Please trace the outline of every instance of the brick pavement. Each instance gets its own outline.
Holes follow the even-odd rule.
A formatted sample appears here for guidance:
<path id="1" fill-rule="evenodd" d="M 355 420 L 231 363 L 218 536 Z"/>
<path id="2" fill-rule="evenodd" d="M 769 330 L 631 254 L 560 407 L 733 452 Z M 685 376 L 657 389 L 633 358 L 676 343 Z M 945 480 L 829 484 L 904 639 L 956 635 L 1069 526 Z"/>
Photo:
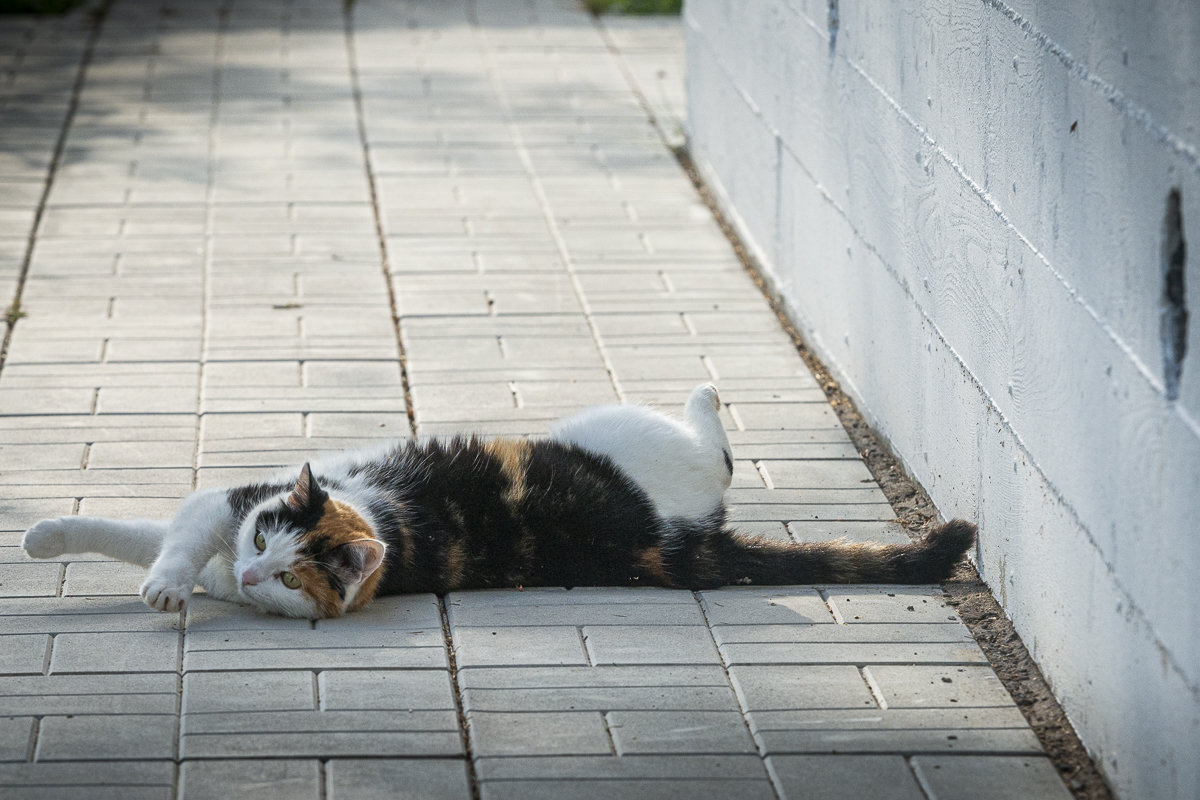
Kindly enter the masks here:
<path id="1" fill-rule="evenodd" d="M 646 797 L 1066 797 L 1024 720 L 937 587 L 781 587 L 689 593 L 648 588 L 504 591 L 384 599 L 350 618 L 315 623 L 262 617 L 234 605 L 196 599 L 184 617 L 151 613 L 134 597 L 142 570 L 89 556 L 33 563 L 17 547 L 21 530 L 38 518 L 60 514 L 167 515 L 194 486 L 230 483 L 318 453 L 384 437 L 472 430 L 493 434 L 542 434 L 553 418 L 587 404 L 620 401 L 679 404 L 696 382 L 717 381 L 736 458 L 731 516 L 744 528 L 777 537 L 901 539 L 890 508 L 780 327 L 663 142 L 680 142 L 680 37 L 674 22 L 621 20 L 599 25 L 570 2 L 357 2 L 347 17 L 338 2 L 116 1 L 99 28 L 82 16 L 0 25 L 6 71 L 0 78 L 0 291 L 23 305 L 0 381 L 0 790 L 6 798 L 407 797 L 433 798 Z"/>

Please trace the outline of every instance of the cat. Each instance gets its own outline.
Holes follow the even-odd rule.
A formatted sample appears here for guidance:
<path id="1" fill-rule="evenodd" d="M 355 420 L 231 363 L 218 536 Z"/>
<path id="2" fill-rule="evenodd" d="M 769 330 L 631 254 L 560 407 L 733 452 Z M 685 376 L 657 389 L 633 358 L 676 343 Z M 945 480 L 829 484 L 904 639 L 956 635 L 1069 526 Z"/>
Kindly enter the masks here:
<path id="1" fill-rule="evenodd" d="M 912 544 L 792 543 L 736 533 L 726 527 L 723 494 L 732 481 L 733 459 L 719 415 L 721 404 L 716 388 L 707 383 L 692 390 L 681 421 L 642 405 L 597 406 L 557 422 L 543 439 L 487 439 L 471 436 L 398 443 L 319 461 L 261 483 L 193 492 L 172 520 L 118 520 L 73 515 L 39 522 L 26 532 L 21 544 L 32 558 L 54 558 L 67 553 L 95 552 L 150 568 L 139 594 L 151 609 L 182 611 L 198 582 L 211 597 L 248 603 L 265 612 L 306 619 L 335 617 L 361 608 L 377 595 L 519 586 L 653 585 L 696 590 L 731 584 L 882 583 L 930 583 L 946 579 L 975 538 L 975 525 L 954 519 Z"/>

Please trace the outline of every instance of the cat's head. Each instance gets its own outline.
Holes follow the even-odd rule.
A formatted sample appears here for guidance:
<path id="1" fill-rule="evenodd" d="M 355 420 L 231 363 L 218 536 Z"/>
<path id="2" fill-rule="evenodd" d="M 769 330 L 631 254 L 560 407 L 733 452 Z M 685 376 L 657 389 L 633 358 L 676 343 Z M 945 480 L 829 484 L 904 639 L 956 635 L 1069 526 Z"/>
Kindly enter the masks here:
<path id="1" fill-rule="evenodd" d="M 271 613 L 304 618 L 334 617 L 361 606 L 374 594 L 386 546 L 373 536 L 372 526 L 349 506 L 333 499 L 320 486 L 306 463 L 292 491 L 258 505 L 245 519 L 238 532 L 233 572 L 242 598 Z"/>

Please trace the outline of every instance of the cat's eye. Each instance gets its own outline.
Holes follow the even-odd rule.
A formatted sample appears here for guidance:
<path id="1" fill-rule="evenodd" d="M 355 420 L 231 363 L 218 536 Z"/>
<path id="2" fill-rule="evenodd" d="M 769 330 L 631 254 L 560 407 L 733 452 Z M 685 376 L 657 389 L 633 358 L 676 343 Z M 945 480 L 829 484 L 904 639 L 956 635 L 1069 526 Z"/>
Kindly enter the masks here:
<path id="1" fill-rule="evenodd" d="M 254 539 L 254 543 L 257 549 L 261 552 L 265 550 L 265 538 L 263 532 L 257 532 Z"/>
<path id="2" fill-rule="evenodd" d="M 280 572 L 280 578 L 285 586 L 291 589 L 299 589 L 301 584 L 299 578 L 293 573 L 289 571 Z"/>

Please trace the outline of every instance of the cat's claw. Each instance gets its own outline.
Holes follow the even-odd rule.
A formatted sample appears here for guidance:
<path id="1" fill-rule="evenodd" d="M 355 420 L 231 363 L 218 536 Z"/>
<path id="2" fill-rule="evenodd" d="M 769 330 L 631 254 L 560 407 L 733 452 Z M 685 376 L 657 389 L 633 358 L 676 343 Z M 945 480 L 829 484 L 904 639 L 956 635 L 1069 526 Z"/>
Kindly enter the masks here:
<path id="1" fill-rule="evenodd" d="M 186 584 L 178 583 L 162 578 L 150 577 L 141 585 L 140 594 L 145 604 L 154 610 L 171 613 L 178 612 L 183 610 L 193 590 L 193 584 Z"/>
<path id="2" fill-rule="evenodd" d="M 63 527 L 58 519 L 47 519 L 38 522 L 26 531 L 22 539 L 21 546 L 30 557 L 42 559 L 53 558 L 62 555 L 66 549 L 66 539 Z"/>

